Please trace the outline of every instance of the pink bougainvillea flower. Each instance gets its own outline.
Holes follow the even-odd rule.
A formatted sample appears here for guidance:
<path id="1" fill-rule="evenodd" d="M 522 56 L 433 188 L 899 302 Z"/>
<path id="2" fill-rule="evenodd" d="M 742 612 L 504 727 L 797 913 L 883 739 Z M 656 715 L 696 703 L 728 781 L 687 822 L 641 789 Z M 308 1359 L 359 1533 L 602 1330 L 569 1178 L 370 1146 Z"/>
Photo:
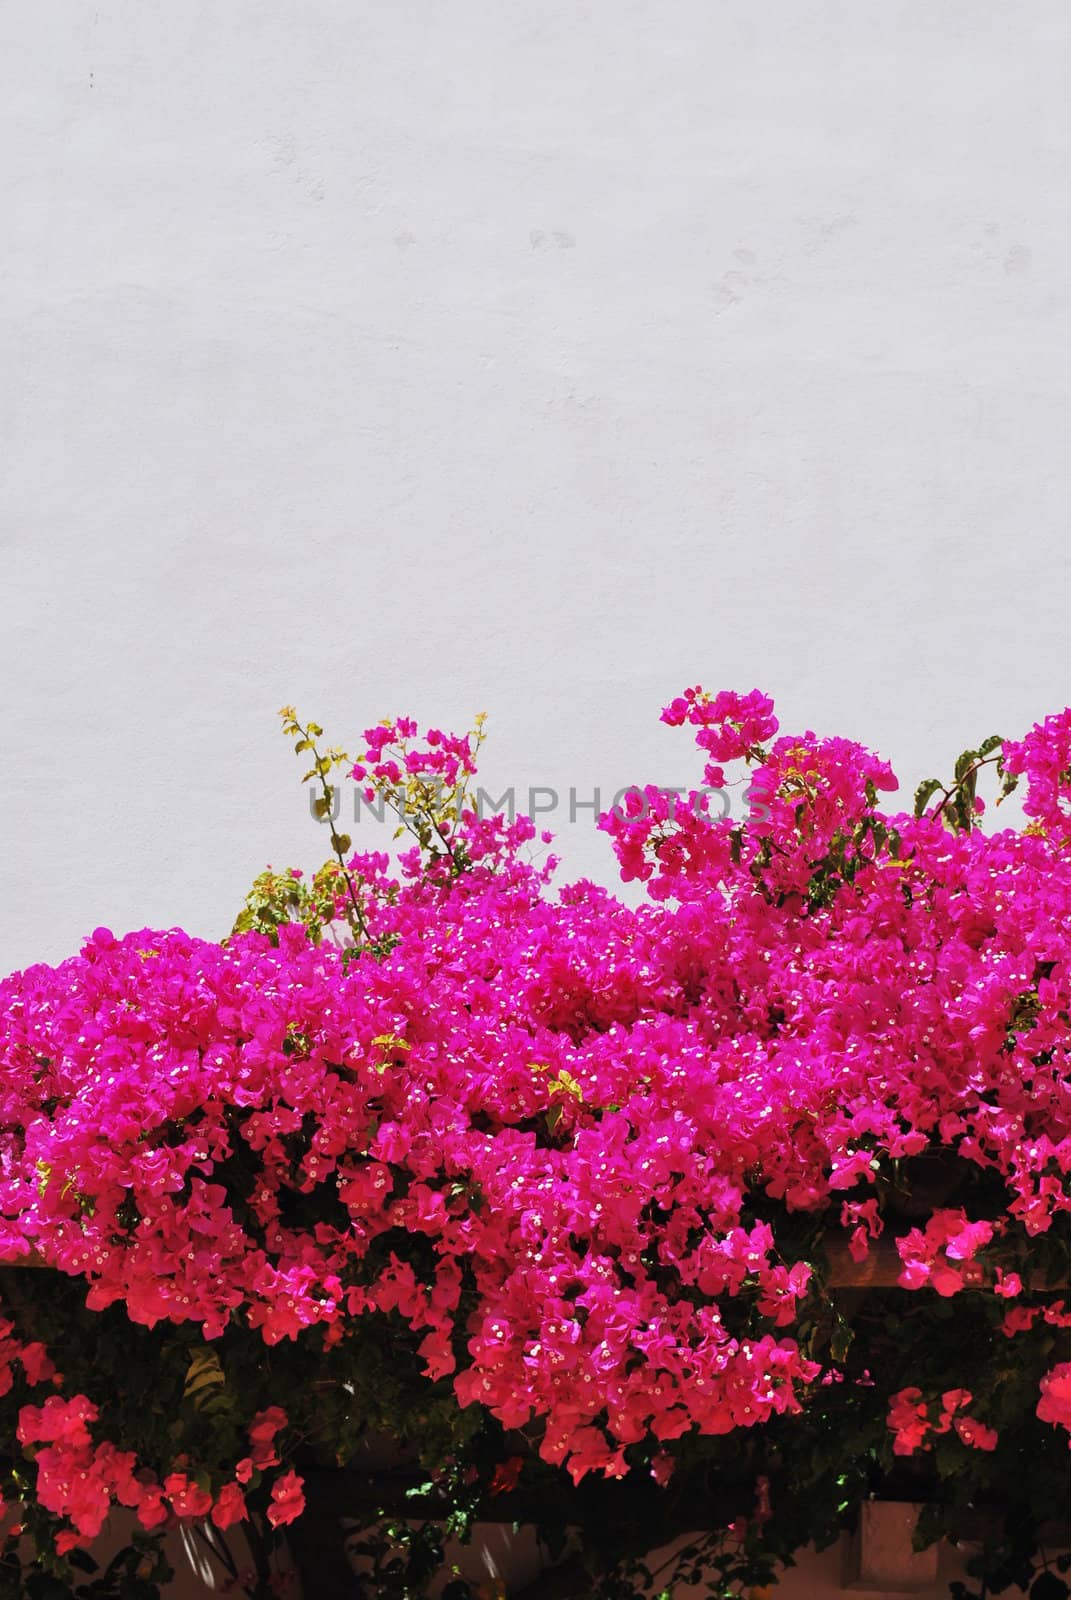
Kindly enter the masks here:
<path id="1" fill-rule="evenodd" d="M 203 1518 L 208 1514 L 212 1506 L 212 1495 L 188 1477 L 185 1473 L 173 1473 L 163 1480 L 163 1488 L 176 1515 L 182 1518 Z"/>
<path id="2" fill-rule="evenodd" d="M 38 1259 L 80 1285 L 89 1312 L 120 1312 L 147 1334 L 227 1349 L 233 1331 L 289 1356 L 338 1359 L 373 1319 L 387 1324 L 426 1378 L 510 1429 L 529 1428 L 543 1461 L 572 1475 L 669 1472 L 683 1441 L 754 1428 L 853 1392 L 887 1415 L 895 1451 L 996 1448 L 985 1383 L 968 1360 L 937 1382 L 906 1350 L 895 1374 L 810 1343 L 825 1268 L 798 1239 L 839 1220 L 862 1264 L 889 1223 L 890 1182 L 915 1156 L 950 1158 L 1007 1198 L 994 1217 L 969 1184 L 898 1238 L 901 1289 L 949 1297 L 983 1290 L 1016 1300 L 1024 1247 L 1071 1214 L 1071 850 L 1071 710 L 1046 719 L 1001 752 L 1008 772 L 1026 778 L 1029 829 L 951 829 L 949 792 L 917 816 L 883 807 L 897 782 L 887 761 L 854 740 L 782 731 L 767 695 L 689 687 L 662 715 L 694 736 L 704 781 L 690 792 L 637 783 L 599 816 L 625 880 L 646 886 L 634 904 L 587 880 L 548 890 L 551 865 L 530 859 L 540 833 L 530 817 L 487 817 L 465 790 L 478 742 L 398 717 L 365 731 L 352 773 L 372 798 L 451 793 L 458 805 L 403 856 L 343 851 L 362 916 L 355 949 L 293 921 L 214 942 L 173 929 L 116 935 L 103 927 L 59 967 L 33 966 L 0 982 L 0 1260 Z M 270 1502 L 278 1524 L 299 1514 L 300 1482 L 285 1464 L 306 1420 L 290 1397 L 237 1420 L 213 1459 L 135 1461 L 110 1435 L 117 1413 L 107 1394 L 68 1394 L 50 1352 L 5 1309 L 0 1317 L 0 1387 L 41 1503 L 85 1536 L 118 1501 L 149 1527 L 192 1516 L 240 1517 L 245 1486 L 280 1467 Z M 1071 1323 L 1066 1305 L 1008 1306 L 1000 1328 L 1028 1358 L 1033 1335 Z M 1037 1417 L 1071 1428 L 1063 1366 L 1043 1379 Z M 709 791 L 725 784 L 741 803 L 724 817 Z"/>
<path id="3" fill-rule="evenodd" d="M 275 1528 L 294 1521 L 301 1515 L 305 1507 L 305 1499 L 303 1489 L 303 1480 L 292 1470 L 276 1480 L 272 1487 L 271 1500 L 267 1513 L 268 1520 Z"/>
<path id="4" fill-rule="evenodd" d="M 1042 1421 L 1065 1427 L 1071 1434 L 1071 1361 L 1056 1364 L 1042 1379 L 1040 1384 L 1041 1396 L 1036 1407 L 1036 1414 Z"/>
<path id="5" fill-rule="evenodd" d="M 216 1498 L 211 1511 L 211 1519 L 219 1528 L 224 1529 L 247 1517 L 248 1513 L 243 1493 L 238 1483 L 229 1483 L 224 1486 Z"/>

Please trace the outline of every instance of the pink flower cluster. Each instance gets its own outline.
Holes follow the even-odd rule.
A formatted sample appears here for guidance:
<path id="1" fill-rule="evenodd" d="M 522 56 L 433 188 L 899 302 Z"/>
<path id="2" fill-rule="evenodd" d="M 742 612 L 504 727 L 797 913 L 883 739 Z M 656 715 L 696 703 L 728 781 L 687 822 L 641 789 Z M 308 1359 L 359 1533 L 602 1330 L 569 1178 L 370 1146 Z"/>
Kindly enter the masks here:
<path id="1" fill-rule="evenodd" d="M 222 1530 L 248 1517 L 243 1488 L 255 1474 L 281 1465 L 274 1441 L 287 1422 L 287 1414 L 277 1405 L 255 1415 L 248 1429 L 252 1450 L 235 1466 L 234 1477 L 214 1493 L 184 1469 L 188 1463 L 183 1459 L 160 1483 L 149 1470 L 139 1469 L 135 1453 L 119 1450 L 110 1441 L 94 1441 L 90 1429 L 100 1415 L 97 1407 L 82 1393 L 66 1399 L 54 1394 L 41 1405 L 24 1405 L 18 1414 L 17 1439 L 36 1464 L 36 1493 L 39 1504 L 70 1522 L 56 1537 L 60 1554 L 99 1535 L 114 1502 L 133 1509 L 143 1529 L 152 1530 L 172 1526 L 178 1522 L 211 1519 Z M 303 1480 L 291 1469 L 274 1477 L 267 1517 L 274 1527 L 296 1520 L 304 1508 Z"/>
<path id="2" fill-rule="evenodd" d="M 893 1450 L 896 1455 L 912 1455 L 918 1448 L 930 1449 L 929 1435 L 946 1433 L 953 1429 L 962 1442 L 972 1448 L 988 1452 L 995 1450 L 999 1441 L 997 1431 L 978 1420 L 963 1414 L 974 1398 L 967 1389 L 947 1390 L 940 1397 L 940 1410 L 936 1421 L 932 1420 L 931 1407 L 923 1400 L 922 1391 L 916 1387 L 908 1387 L 891 1396 L 888 1425 L 894 1434 Z"/>
<path id="3" fill-rule="evenodd" d="M 781 1258 L 768 1208 L 845 1217 L 859 1258 L 883 1227 L 874 1184 L 882 1165 L 938 1148 L 999 1177 L 1009 1200 L 999 1228 L 950 1207 L 901 1241 L 904 1286 L 958 1292 L 978 1251 L 1040 1234 L 1071 1210 L 1071 861 L 1064 828 L 1071 712 L 1038 726 L 1010 756 L 1028 774 L 1034 829 L 953 835 L 940 817 L 878 812 L 877 795 L 897 784 L 887 764 L 853 741 L 779 732 L 767 697 L 688 690 L 663 716 L 694 728 L 711 784 L 744 758 L 763 797 L 746 824 L 706 816 L 698 794 L 602 818 L 625 875 L 647 883 L 646 902 L 632 907 L 588 881 L 547 893 L 546 874 L 523 859 L 533 826 L 462 815 L 467 870 L 423 873 L 414 853 L 395 879 L 384 856 L 354 856 L 372 949 L 357 959 L 290 926 L 217 944 L 175 930 L 114 936 L 102 928 L 61 967 L 34 966 L 0 984 L 0 1253 L 10 1261 L 31 1252 L 84 1282 L 91 1309 L 122 1303 L 136 1324 L 196 1322 L 210 1341 L 239 1321 L 272 1345 L 316 1331 L 329 1345 L 357 1335 L 365 1315 L 392 1315 L 416 1335 L 427 1372 L 510 1427 L 534 1426 L 543 1458 L 573 1473 L 625 1473 L 629 1446 L 745 1428 L 802 1408 L 824 1373 L 796 1339 L 797 1315 L 813 1293 L 809 1264 Z M 402 787 L 413 777 L 457 785 L 473 768 L 470 744 L 402 720 L 369 732 L 357 782 Z M 76 1516 L 88 1527 L 105 1492 L 134 1495 L 133 1465 L 90 1451 L 85 1413 L 69 1433 L 31 1438 L 48 1456 L 42 1490 L 74 1516 L 69 1464 L 77 1454 L 94 1486 Z M 931 1425 L 988 1450 L 991 1431 L 964 1416 L 962 1395 Z M 301 1486 L 286 1476 L 276 1484 L 273 1521 L 296 1516 Z M 216 1520 L 241 1515 L 240 1474 L 214 1503 Z M 196 1514 L 198 1490 L 160 1486 L 176 1514 Z M 901 1395 L 897 1441 L 918 1432 Z M 249 1193 L 233 1180 L 253 1162 L 258 1176 Z"/>
<path id="4" fill-rule="evenodd" d="M 70 1520 L 74 1528 L 60 1534 L 60 1550 L 72 1548 L 81 1538 L 91 1540 L 100 1532 L 114 1499 L 137 1510 L 143 1525 L 150 1528 L 167 1519 L 159 1486 L 136 1476 L 136 1458 L 132 1453 L 119 1451 L 110 1443 L 94 1444 L 88 1427 L 98 1416 L 97 1408 L 82 1394 L 66 1400 L 55 1394 L 39 1406 L 22 1406 L 16 1434 L 21 1445 L 31 1448 L 37 1467 L 36 1493 L 39 1503 L 51 1511 Z"/>
<path id="5" fill-rule="evenodd" d="M 1071 1432 L 1071 1362 L 1060 1362 L 1041 1381 L 1041 1397 L 1037 1405 L 1037 1415 L 1042 1421 L 1061 1426 Z"/>
<path id="6" fill-rule="evenodd" d="M 1004 752 L 1006 772 L 1013 775 L 1026 774 L 1028 781 L 1028 790 L 1023 810 L 1052 836 L 1066 837 L 1071 831 L 1071 707 L 1037 724 L 1022 742 L 1007 742 Z"/>
<path id="7" fill-rule="evenodd" d="M 961 1210 L 937 1209 L 922 1231 L 916 1227 L 897 1241 L 897 1249 L 905 1264 L 899 1281 L 907 1288 L 920 1288 L 929 1283 L 941 1296 L 950 1297 L 969 1283 L 981 1281 L 970 1273 L 969 1266 L 979 1251 L 992 1241 L 995 1226 L 987 1221 L 970 1222 Z"/>
<path id="8" fill-rule="evenodd" d="M 403 717 L 383 722 L 364 732 L 365 753 L 352 769 L 353 779 L 366 784 L 365 795 L 370 802 L 375 799 L 377 791 L 374 785 L 365 781 L 371 778 L 395 788 L 411 777 L 438 785 L 443 789 L 452 789 L 465 776 L 475 774 L 476 768 L 470 736 L 455 736 L 436 729 L 427 730 L 422 745 L 412 743 L 419 735 L 418 725 L 412 719 Z"/>
<path id="9" fill-rule="evenodd" d="M 17 1337 L 14 1322 L 0 1315 L 0 1398 L 11 1392 L 15 1378 L 15 1373 L 20 1369 L 25 1381 L 32 1387 L 49 1380 L 58 1384 L 61 1378 L 48 1354 L 46 1347 L 39 1341 L 24 1342 Z"/>

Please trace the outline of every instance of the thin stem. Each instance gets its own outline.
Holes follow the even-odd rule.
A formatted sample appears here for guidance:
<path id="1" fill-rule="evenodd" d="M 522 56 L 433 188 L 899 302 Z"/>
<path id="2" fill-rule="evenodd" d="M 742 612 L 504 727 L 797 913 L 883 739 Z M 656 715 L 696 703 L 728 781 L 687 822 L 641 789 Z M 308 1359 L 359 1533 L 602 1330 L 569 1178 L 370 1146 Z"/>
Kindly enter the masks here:
<path id="1" fill-rule="evenodd" d="M 332 847 L 345 883 L 352 912 L 352 917 L 348 912 L 347 919 L 355 936 L 367 941 L 369 936 L 367 925 L 352 877 L 346 865 L 344 850 L 331 813 L 332 792 L 326 778 L 325 768 L 326 764 L 308 730 L 294 723 L 302 738 L 308 741 L 314 757 L 314 765 L 321 790 L 325 818 L 328 822 Z"/>
<path id="2" fill-rule="evenodd" d="M 412 835 L 423 850 L 424 844 L 419 829 L 411 820 L 409 807 L 404 800 L 389 792 L 384 797 L 402 826 Z M 435 831 L 443 845 L 449 857 L 455 873 L 460 872 L 452 843 L 443 831 L 429 803 L 417 810 L 417 815 L 423 817 Z"/>
<path id="3" fill-rule="evenodd" d="M 935 819 L 940 817 L 945 808 L 967 781 L 986 765 L 993 764 L 1000 760 L 1000 753 L 979 759 L 967 769 L 959 780 L 955 781 L 951 787 L 944 788 L 942 799 L 930 815 Z"/>

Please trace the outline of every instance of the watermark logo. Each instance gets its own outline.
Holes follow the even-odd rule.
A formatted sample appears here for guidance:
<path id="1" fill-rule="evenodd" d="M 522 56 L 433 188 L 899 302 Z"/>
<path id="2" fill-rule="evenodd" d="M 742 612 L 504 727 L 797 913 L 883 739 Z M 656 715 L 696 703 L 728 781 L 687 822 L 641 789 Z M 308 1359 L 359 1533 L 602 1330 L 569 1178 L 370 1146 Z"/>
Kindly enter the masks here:
<path id="1" fill-rule="evenodd" d="M 651 788 L 659 797 L 686 799 L 693 814 L 716 822 L 732 816 L 734 797 L 727 788 L 705 787 L 693 790 L 683 786 L 627 786 L 616 791 L 608 806 L 604 806 L 600 787 L 588 792 L 571 786 L 565 792 L 552 785 L 531 785 L 521 790 L 510 784 L 497 795 L 481 786 L 465 798 L 462 808 L 474 812 L 480 819 L 503 815 L 512 823 L 518 814 L 568 825 L 593 821 L 606 812 L 622 820 L 641 820 L 649 814 L 652 803 Z M 367 819 L 382 823 L 404 818 L 407 810 L 404 802 L 394 806 L 381 795 L 369 801 L 359 788 L 352 791 L 352 823 Z M 745 816 L 754 821 L 768 819 L 767 791 L 753 784 L 735 796 L 742 802 Z M 317 813 L 318 796 L 309 791 L 310 810 L 317 821 L 339 823 L 344 799 L 339 786 L 333 787 L 330 814 Z M 442 785 L 428 783 L 428 788 L 442 792 Z"/>

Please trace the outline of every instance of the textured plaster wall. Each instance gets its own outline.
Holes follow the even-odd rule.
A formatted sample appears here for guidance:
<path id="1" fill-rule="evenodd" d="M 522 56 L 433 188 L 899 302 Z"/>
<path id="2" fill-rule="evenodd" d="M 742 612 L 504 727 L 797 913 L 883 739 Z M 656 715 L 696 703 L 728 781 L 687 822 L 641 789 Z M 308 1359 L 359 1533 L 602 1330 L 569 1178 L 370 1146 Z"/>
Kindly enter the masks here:
<path id="1" fill-rule="evenodd" d="M 339 738 L 395 709 L 447 725 L 490 712 L 489 784 L 610 790 L 635 779 L 685 783 L 696 772 L 685 737 L 657 725 L 659 705 L 687 682 L 769 689 L 789 724 L 845 733 L 879 745 L 911 783 L 990 730 L 1014 732 L 1070 699 L 1067 666 L 1071 120 L 1066 91 L 1071 13 L 1061 1 L 675 0 L 504 0 L 228 0 L 228 4 L 41 0 L 0 6 L 0 571 L 3 593 L 2 969 L 64 955 L 97 923 L 223 931 L 263 863 L 315 862 L 319 849 L 274 712 L 291 699 Z M 586 812 L 573 824 L 556 814 L 568 868 L 608 877 L 612 866 Z"/>

